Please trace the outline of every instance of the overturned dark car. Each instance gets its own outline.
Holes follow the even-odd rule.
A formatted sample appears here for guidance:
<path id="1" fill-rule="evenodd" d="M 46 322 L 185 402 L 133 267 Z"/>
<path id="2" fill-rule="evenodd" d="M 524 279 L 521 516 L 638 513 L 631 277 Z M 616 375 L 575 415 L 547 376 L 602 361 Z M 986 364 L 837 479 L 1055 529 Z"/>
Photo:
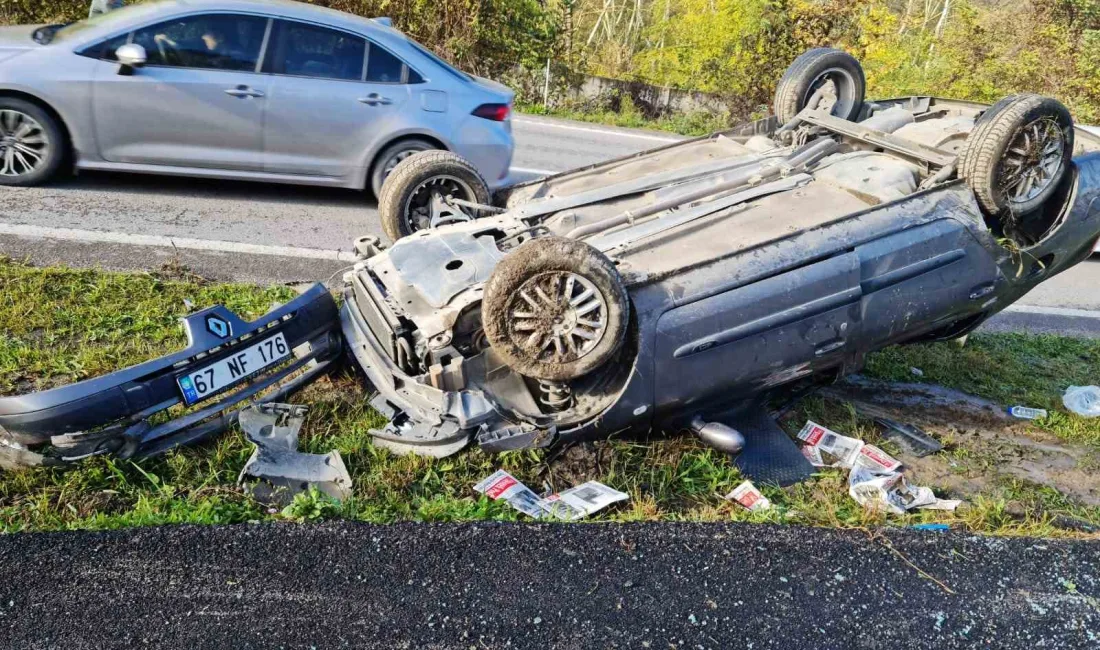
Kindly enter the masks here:
<path id="1" fill-rule="evenodd" d="M 442 152 L 417 153 L 394 170 L 380 198 L 383 224 L 396 243 L 386 249 L 369 236 L 355 243 L 361 261 L 346 275 L 338 326 L 327 297 L 315 292 L 281 313 L 274 325 L 231 322 L 241 333 L 199 345 L 141 374 L 128 371 L 44 393 L 0 399 L 0 424 L 23 451 L 35 444 L 81 441 L 80 453 L 160 451 L 165 439 L 201 439 L 203 422 L 245 400 L 265 399 L 249 386 L 276 383 L 264 373 L 221 378 L 214 365 L 287 331 L 280 373 L 307 362 L 314 369 L 334 361 L 341 344 L 377 392 L 371 403 L 391 420 L 375 439 L 393 451 L 445 456 L 472 444 L 496 451 L 658 428 L 691 429 L 727 452 L 741 451 L 739 463 L 753 477 L 785 484 L 809 472 L 791 441 L 775 433 L 762 401 L 777 390 L 858 370 L 867 354 L 888 345 L 961 337 L 1047 279 L 1088 257 L 1100 236 L 1100 138 L 1074 128 L 1067 110 L 1055 100 L 1034 95 L 1009 96 L 991 107 L 924 96 L 865 102 L 863 73 L 857 61 L 837 50 L 817 49 L 797 58 L 778 86 L 774 116 L 738 128 L 510 188 L 488 203 L 484 180 L 458 157 Z M 196 406 L 185 427 L 143 424 L 154 411 L 182 403 Z M 232 321 L 232 315 L 211 311 L 191 317 L 190 328 L 210 333 L 209 315 Z M 196 379 L 210 390 L 197 395 Z"/>

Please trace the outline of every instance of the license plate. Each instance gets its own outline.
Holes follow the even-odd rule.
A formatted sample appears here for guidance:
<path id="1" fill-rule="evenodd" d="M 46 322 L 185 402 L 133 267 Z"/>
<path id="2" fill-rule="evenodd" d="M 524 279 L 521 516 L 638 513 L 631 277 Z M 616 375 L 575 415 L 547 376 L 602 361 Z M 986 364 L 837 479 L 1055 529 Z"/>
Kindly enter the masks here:
<path id="1" fill-rule="evenodd" d="M 217 362 L 186 375 L 180 376 L 177 381 L 187 405 L 191 405 L 202 400 L 259 372 L 288 358 L 291 352 L 283 334 L 279 334 L 253 345 Z"/>

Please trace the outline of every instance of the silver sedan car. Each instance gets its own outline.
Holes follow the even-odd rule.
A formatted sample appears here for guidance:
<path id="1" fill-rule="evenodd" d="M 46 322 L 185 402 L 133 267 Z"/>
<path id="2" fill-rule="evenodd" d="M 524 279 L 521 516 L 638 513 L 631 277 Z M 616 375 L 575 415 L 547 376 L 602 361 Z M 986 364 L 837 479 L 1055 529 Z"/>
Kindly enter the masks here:
<path id="1" fill-rule="evenodd" d="M 377 195 L 387 174 L 412 153 L 433 149 L 448 150 L 466 159 L 492 186 L 502 183 L 508 172 L 514 146 L 509 117 L 514 93 L 502 85 L 458 71 L 381 19 L 372 20 L 296 2 L 264 0 L 166 0 L 135 5 L 70 25 L 0 27 L 0 185 L 41 184 L 65 169 L 108 170 L 372 189 Z"/>

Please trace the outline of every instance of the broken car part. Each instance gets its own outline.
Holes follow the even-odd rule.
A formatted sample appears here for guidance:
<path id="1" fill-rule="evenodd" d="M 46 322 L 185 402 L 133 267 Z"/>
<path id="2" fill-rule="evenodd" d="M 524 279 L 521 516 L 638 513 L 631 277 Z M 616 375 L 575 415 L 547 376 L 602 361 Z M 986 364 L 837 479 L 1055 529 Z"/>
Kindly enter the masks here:
<path id="1" fill-rule="evenodd" d="M 916 457 L 924 457 L 939 452 L 943 448 L 941 443 L 931 437 L 928 433 L 912 424 L 900 423 L 885 417 L 874 417 L 875 422 L 884 428 L 883 435 L 901 446 L 904 451 Z"/>
<path id="2" fill-rule="evenodd" d="M 245 488 L 258 500 L 264 503 L 289 503 L 296 494 L 315 489 L 340 502 L 352 495 L 352 481 L 338 450 L 323 455 L 300 453 L 298 435 L 308 410 L 303 406 L 269 403 L 262 405 L 246 407 L 239 415 L 239 423 L 247 438 L 257 447 L 240 474 L 238 484 Z"/>
<path id="3" fill-rule="evenodd" d="M 188 343 L 184 350 L 103 376 L 36 393 L 0 398 L 0 436 L 29 449 L 48 446 L 43 462 L 65 462 L 107 453 L 125 457 L 153 456 L 178 445 L 194 443 L 220 432 L 237 420 L 236 406 L 245 402 L 276 401 L 311 382 L 339 358 L 342 347 L 335 301 L 320 283 L 293 300 L 248 323 L 221 305 L 206 309 L 182 319 Z M 169 420 L 159 416 L 168 411 Z"/>

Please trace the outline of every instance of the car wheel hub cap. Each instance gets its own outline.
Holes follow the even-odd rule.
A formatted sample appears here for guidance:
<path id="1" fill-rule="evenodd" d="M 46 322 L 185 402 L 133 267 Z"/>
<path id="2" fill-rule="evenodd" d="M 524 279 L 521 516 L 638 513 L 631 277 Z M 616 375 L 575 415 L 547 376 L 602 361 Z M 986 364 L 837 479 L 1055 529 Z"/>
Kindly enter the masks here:
<path id="1" fill-rule="evenodd" d="M 49 153 L 49 141 L 44 129 L 35 119 L 21 112 L 12 110 L 1 110 L 0 115 L 0 174 L 7 176 L 20 176 L 34 172 L 43 164 Z"/>
<path id="2" fill-rule="evenodd" d="M 594 284 L 578 274 L 567 272 L 549 272 L 535 276 L 524 283 L 511 301 L 508 314 L 513 342 L 540 360 L 558 363 L 575 361 L 590 353 L 601 341 L 607 328 L 607 304 Z"/>
<path id="3" fill-rule="evenodd" d="M 1063 163 L 1063 155 L 1065 151 L 1065 139 L 1062 130 L 1055 120 L 1042 118 L 1027 125 L 1020 130 L 1005 152 L 1001 165 L 1001 187 L 1011 203 L 1022 203 L 1030 201 L 1044 191 L 1057 177 Z"/>

